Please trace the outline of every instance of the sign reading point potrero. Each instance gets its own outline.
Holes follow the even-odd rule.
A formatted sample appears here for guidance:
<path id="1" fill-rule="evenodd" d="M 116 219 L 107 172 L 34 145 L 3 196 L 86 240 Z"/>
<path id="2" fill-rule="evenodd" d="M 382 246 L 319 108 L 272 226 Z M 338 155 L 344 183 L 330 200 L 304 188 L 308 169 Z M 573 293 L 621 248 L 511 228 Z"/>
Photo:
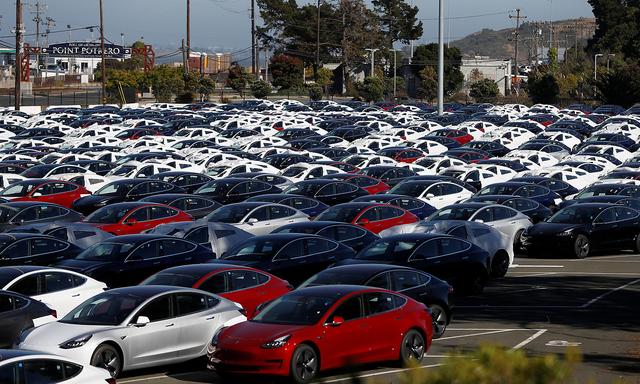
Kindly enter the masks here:
<path id="1" fill-rule="evenodd" d="M 96 58 L 101 57 L 102 52 L 100 43 L 88 42 L 74 42 L 70 43 L 63 43 L 50 45 L 41 49 L 41 53 L 59 57 L 77 57 Z M 121 59 L 131 57 L 131 48 L 112 44 L 105 44 L 105 54 L 107 58 L 114 59 Z"/>

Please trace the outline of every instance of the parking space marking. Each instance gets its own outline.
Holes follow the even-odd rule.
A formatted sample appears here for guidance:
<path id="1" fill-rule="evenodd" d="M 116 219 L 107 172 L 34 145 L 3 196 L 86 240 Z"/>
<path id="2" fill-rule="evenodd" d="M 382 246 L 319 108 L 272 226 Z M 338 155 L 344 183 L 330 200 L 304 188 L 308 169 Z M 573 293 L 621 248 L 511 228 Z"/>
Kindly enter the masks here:
<path id="1" fill-rule="evenodd" d="M 512 348 L 514 350 L 518 350 L 524 347 L 542 335 L 546 332 L 547 332 L 547 329 L 540 329 L 540 330 L 530 337 L 526 339 Z"/>
<path id="2" fill-rule="evenodd" d="M 353 376 L 343 378 L 321 381 L 324 383 L 333 383 L 337 382 L 350 381 L 354 379 L 354 378 L 358 379 L 362 379 L 366 378 L 386 375 L 391 374 L 404 372 L 415 369 L 421 369 L 437 367 L 444 364 L 440 363 L 438 364 L 433 364 L 421 366 L 414 368 L 406 368 L 376 372 L 368 374 Z"/>
<path id="3" fill-rule="evenodd" d="M 515 277 L 534 277 L 547 276 L 556 275 L 560 272 L 547 272 L 543 273 L 537 273 L 524 275 L 518 276 L 512 276 Z M 526 272 L 523 271 L 518 273 L 529 273 L 531 272 Z M 516 273 L 518 272 L 513 272 Z"/>
<path id="4" fill-rule="evenodd" d="M 582 308 L 587 308 L 598 301 L 611 294 L 640 282 L 640 279 L 638 279 L 610 290 L 602 294 L 591 300 L 582 306 Z"/>
<path id="5" fill-rule="evenodd" d="M 566 266 L 562 265 L 548 265 L 542 264 L 538 265 L 528 264 L 513 264 L 509 267 L 512 268 L 563 268 Z"/>
<path id="6" fill-rule="evenodd" d="M 480 336 L 500 333 L 504 333 L 514 331 L 518 331 L 523 329 L 499 329 L 501 330 L 496 330 L 467 334 L 452 336 L 446 337 L 442 337 L 432 341 L 434 342 L 454 339 L 470 337 Z"/>

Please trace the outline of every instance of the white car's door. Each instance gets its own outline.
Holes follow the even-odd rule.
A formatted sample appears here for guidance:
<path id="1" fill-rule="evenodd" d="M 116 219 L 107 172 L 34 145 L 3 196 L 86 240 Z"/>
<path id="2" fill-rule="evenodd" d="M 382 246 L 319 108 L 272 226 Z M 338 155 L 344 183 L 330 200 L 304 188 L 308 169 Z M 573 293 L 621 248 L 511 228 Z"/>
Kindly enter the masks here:
<path id="1" fill-rule="evenodd" d="M 179 331 L 177 345 L 178 347 L 177 356 L 180 360 L 184 360 L 201 356 L 205 353 L 206 346 L 210 341 L 213 336 L 215 331 L 221 326 L 221 316 L 215 313 L 215 307 L 218 303 L 218 299 L 202 294 L 190 292 L 183 292 L 174 294 L 175 307 L 177 312 L 176 325 Z"/>

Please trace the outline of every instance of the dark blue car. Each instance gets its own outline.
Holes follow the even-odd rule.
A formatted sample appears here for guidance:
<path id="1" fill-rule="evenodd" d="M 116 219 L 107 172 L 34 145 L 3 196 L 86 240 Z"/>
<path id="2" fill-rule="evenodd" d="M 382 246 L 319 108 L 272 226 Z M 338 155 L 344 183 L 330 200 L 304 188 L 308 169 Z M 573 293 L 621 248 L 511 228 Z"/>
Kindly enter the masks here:
<path id="1" fill-rule="evenodd" d="M 374 195 L 364 196 L 353 200 L 353 202 L 366 202 L 386 204 L 397 206 L 406 210 L 415 215 L 420 219 L 424 219 L 436 211 L 434 207 L 419 199 L 403 195 L 395 194 L 376 194 Z"/>
<path id="2" fill-rule="evenodd" d="M 532 199 L 545 206 L 552 209 L 558 206 L 562 201 L 560 195 L 544 186 L 526 182 L 517 182 L 512 181 L 508 182 L 496 183 L 487 186 L 478 191 L 475 195 L 479 197 L 485 195 L 507 195 L 524 197 Z"/>
<path id="3" fill-rule="evenodd" d="M 306 222 L 301 222 L 285 225 L 273 231 L 272 234 L 287 233 L 314 234 L 333 240 L 351 248 L 356 252 L 360 250 L 379 239 L 377 235 L 360 226 L 348 223 L 329 221 L 310 221 Z"/>
<path id="4" fill-rule="evenodd" d="M 301 211 L 311 217 L 315 217 L 329 208 L 329 206 L 315 199 L 303 196 L 283 194 L 266 194 L 264 195 L 255 196 L 246 200 L 246 202 L 260 202 L 277 203 L 289 206 Z"/>

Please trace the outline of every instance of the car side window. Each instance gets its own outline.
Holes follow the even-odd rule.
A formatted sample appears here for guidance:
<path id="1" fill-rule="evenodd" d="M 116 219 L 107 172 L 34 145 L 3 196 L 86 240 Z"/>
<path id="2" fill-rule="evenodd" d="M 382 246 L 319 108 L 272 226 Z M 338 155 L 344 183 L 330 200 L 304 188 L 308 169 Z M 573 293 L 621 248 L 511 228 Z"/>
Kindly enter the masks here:
<path id="1" fill-rule="evenodd" d="M 322 188 L 318 189 L 320 190 L 316 193 L 316 196 L 331 196 L 336 194 L 336 185 L 337 184 L 334 183 L 323 186 Z"/>
<path id="2" fill-rule="evenodd" d="M 158 256 L 166 257 L 188 252 L 194 249 L 193 244 L 177 239 L 169 239 L 165 240 L 159 240 L 159 249 Z"/>
<path id="3" fill-rule="evenodd" d="M 7 290 L 22 294 L 22 295 L 29 296 L 40 295 L 40 283 L 39 285 L 40 278 L 40 274 L 33 274 L 24 277 L 19 280 L 11 285 Z M 4 298 L 8 296 L 0 295 L 0 301 L 5 299 Z"/>
<path id="4" fill-rule="evenodd" d="M 252 271 L 240 270 L 234 270 L 226 272 L 228 281 L 229 291 L 235 291 L 249 288 L 257 286 L 261 284 L 259 281 L 258 274 Z"/>
<path id="5" fill-rule="evenodd" d="M 148 192 L 151 193 L 157 193 L 171 190 L 174 188 L 172 184 L 161 182 L 153 181 L 155 182 L 144 183 L 148 185 Z"/>
<path id="6" fill-rule="evenodd" d="M 6 248 L 2 251 L 2 255 L 10 259 L 21 258 L 28 257 L 29 253 L 29 245 L 28 240 L 21 240 L 14 243 Z"/>
<path id="7" fill-rule="evenodd" d="M 317 203 L 312 200 L 303 198 L 290 198 L 281 202 L 281 204 L 287 205 L 291 207 L 299 210 L 313 207 L 319 204 L 317 204 Z"/>
<path id="8" fill-rule="evenodd" d="M 201 294 L 188 292 L 178 293 L 174 295 L 177 316 L 183 316 L 203 311 L 208 308 L 207 299 L 205 295 Z"/>
<path id="9" fill-rule="evenodd" d="M 368 209 L 359 217 L 358 222 L 362 222 L 363 220 L 367 220 L 370 222 L 374 222 L 380 220 L 380 212 L 378 208 L 379 207 L 373 207 Z"/>
<path id="10" fill-rule="evenodd" d="M 445 195 L 456 194 L 462 192 L 463 188 L 457 185 L 453 184 L 445 183 L 446 184 L 441 184 L 441 195 Z"/>
<path id="11" fill-rule="evenodd" d="M 78 240 L 90 237 L 95 236 L 96 233 L 91 231 L 73 231 L 74 237 L 75 235 L 76 240 Z M 65 228 L 65 232 L 66 234 L 66 230 Z"/>
<path id="12" fill-rule="evenodd" d="M 158 257 L 158 241 L 150 241 L 150 242 L 143 244 L 136 249 L 131 255 L 128 259 L 137 261 L 140 260 L 146 260 Z"/>
<path id="13" fill-rule="evenodd" d="M 0 383 L 20 383 L 19 374 L 18 363 L 10 363 L 0 367 Z M 1 313 L 1 308 L 0 311 Z"/>
<path id="14" fill-rule="evenodd" d="M 56 252 L 60 251 L 68 247 L 67 243 L 58 240 L 42 238 L 35 238 L 29 240 L 30 248 L 30 254 L 31 256 L 49 253 Z"/>
<path id="15" fill-rule="evenodd" d="M 398 208 L 392 207 L 381 206 L 376 208 L 380 211 L 380 220 L 388 220 L 400 217 L 404 214 L 404 212 Z"/>
<path id="16" fill-rule="evenodd" d="M 209 237 L 208 228 L 206 227 L 202 227 L 194 230 L 188 233 L 184 238 L 193 242 L 200 244 L 204 244 L 209 242 Z"/>
<path id="17" fill-rule="evenodd" d="M 247 188 L 249 193 L 265 192 L 270 190 L 272 187 L 270 184 L 255 180 L 248 182 Z"/>
<path id="18" fill-rule="evenodd" d="M 396 205 L 407 210 L 417 209 L 421 208 L 426 204 L 422 203 L 421 203 L 417 200 L 398 198 L 400 199 L 396 199 L 389 202 L 391 204 Z"/>
<path id="19" fill-rule="evenodd" d="M 440 256 L 440 253 L 437 241 L 437 239 L 429 240 L 422 244 L 416 249 L 411 257 L 412 261 L 413 260 L 427 259 Z"/>
<path id="20" fill-rule="evenodd" d="M 48 272 L 42 274 L 42 293 L 49 293 L 66 290 L 74 288 L 73 275 L 67 273 L 55 272 Z"/>
<path id="21" fill-rule="evenodd" d="M 345 226 L 334 226 L 336 227 L 331 227 L 321 230 L 317 234 L 321 236 L 328 237 L 340 242 L 345 241 L 353 240 L 362 237 L 367 232 L 362 229 L 357 227 Z M 326 236 L 325 234 L 333 229 L 333 236 Z"/>
<path id="22" fill-rule="evenodd" d="M 127 220 L 133 219 L 139 222 L 149 221 L 150 219 L 150 215 L 151 211 L 149 206 L 145 208 L 141 208 L 136 210 L 128 216 Z"/>
<path id="23" fill-rule="evenodd" d="M 630 220 L 637 219 L 639 215 L 638 212 L 632 209 L 624 207 L 617 207 L 615 208 L 616 220 L 619 221 Z"/>
<path id="24" fill-rule="evenodd" d="M 30 222 L 31 221 L 37 220 L 37 210 L 36 212 L 37 207 L 30 207 L 18 213 L 12 220 L 13 222 L 18 223 Z"/>
<path id="25" fill-rule="evenodd" d="M 62 227 L 63 228 L 58 228 L 51 231 L 44 233 L 46 234 L 53 237 L 63 240 L 68 241 L 68 233 L 66 228 Z"/>
<path id="26" fill-rule="evenodd" d="M 364 293 L 365 311 L 365 316 L 371 316 L 390 311 L 396 308 L 396 304 L 394 299 L 394 295 L 389 294 L 381 292 L 375 292 L 371 293 Z"/>
<path id="27" fill-rule="evenodd" d="M 391 274 L 392 287 L 391 290 L 398 292 L 405 290 L 411 289 L 421 285 L 421 283 L 417 272 L 411 271 L 392 271 Z"/>
<path id="28" fill-rule="evenodd" d="M 603 211 L 598 215 L 594 221 L 594 223 L 607 223 L 616 221 L 616 217 L 615 210 L 614 208 L 608 208 Z"/>
<path id="29" fill-rule="evenodd" d="M 135 322 L 138 316 L 145 316 L 149 318 L 150 322 L 161 321 L 172 317 L 171 295 L 167 294 L 153 300 L 147 304 L 139 311 L 137 315 L 133 320 Z"/>
<path id="30" fill-rule="evenodd" d="M 490 208 L 482 208 L 474 217 L 474 221 L 481 220 L 486 223 L 486 222 L 490 222 L 494 220 L 493 218 L 492 211 Z"/>
<path id="31" fill-rule="evenodd" d="M 287 207 L 274 205 L 272 205 L 268 207 L 269 211 L 269 216 L 270 220 L 279 219 L 292 216 L 295 214 L 295 211 Z"/>
<path id="32" fill-rule="evenodd" d="M 358 319 L 363 317 L 363 313 L 362 296 L 358 295 L 359 296 L 353 297 L 348 299 L 339 306 L 334 312 L 329 321 L 332 322 L 334 317 L 339 317 L 343 318 L 345 322 L 348 321 Z"/>
<path id="33" fill-rule="evenodd" d="M 255 209 L 248 217 L 248 219 L 255 219 L 261 222 L 269 220 L 269 208 L 271 207 L 262 207 Z"/>
<path id="34" fill-rule="evenodd" d="M 305 246 L 304 239 L 299 239 L 291 242 L 284 246 L 277 254 L 274 260 L 285 260 L 298 257 L 301 257 L 305 255 Z"/>
<path id="35" fill-rule="evenodd" d="M 248 193 L 248 182 L 243 182 L 236 185 L 230 190 L 228 194 L 231 195 L 239 195 Z"/>
<path id="36" fill-rule="evenodd" d="M 179 212 L 174 209 L 166 207 L 157 206 L 153 206 L 149 208 L 150 210 L 150 219 L 153 220 L 158 220 L 174 216 L 178 214 L 178 213 Z"/>
<path id="37" fill-rule="evenodd" d="M 464 251 L 470 248 L 470 244 L 464 241 L 454 238 L 441 238 L 437 240 L 441 254 L 446 255 Z"/>
<path id="38" fill-rule="evenodd" d="M 518 214 L 515 211 L 506 207 L 493 207 L 491 208 L 493 215 L 493 219 L 494 221 L 501 220 L 506 220 L 516 216 Z"/>
<path id="39" fill-rule="evenodd" d="M 317 238 L 308 238 L 304 239 L 305 243 L 305 255 L 313 254 L 331 251 L 332 249 L 336 248 L 335 243 L 325 239 Z"/>
<path id="40" fill-rule="evenodd" d="M 130 196 L 140 196 L 148 194 L 149 192 L 150 183 L 149 182 L 145 182 L 139 184 L 131 189 L 128 194 Z"/>
<path id="41" fill-rule="evenodd" d="M 23 369 L 23 378 L 25 383 L 56 383 L 68 380 L 65 374 L 64 363 L 60 361 L 45 359 L 29 359 L 20 363 Z M 79 371 L 76 371 L 76 376 L 77 374 Z"/>
<path id="42" fill-rule="evenodd" d="M 391 289 L 391 285 L 389 279 L 389 273 L 385 272 L 378 275 L 373 278 L 369 281 L 368 281 L 366 285 L 369 286 L 384 289 Z"/>
<path id="43" fill-rule="evenodd" d="M 464 225 L 462 225 L 454 228 L 450 230 L 447 234 L 456 237 L 465 239 L 469 236 L 468 235 L 467 231 Z"/>
<path id="44" fill-rule="evenodd" d="M 228 291 L 226 281 L 226 277 L 224 273 L 219 273 L 210 277 L 198 287 L 198 289 L 215 294 L 227 292 Z"/>
<path id="45" fill-rule="evenodd" d="M 345 194 L 355 192 L 358 188 L 357 186 L 347 183 L 337 183 L 335 184 L 336 194 Z"/>

